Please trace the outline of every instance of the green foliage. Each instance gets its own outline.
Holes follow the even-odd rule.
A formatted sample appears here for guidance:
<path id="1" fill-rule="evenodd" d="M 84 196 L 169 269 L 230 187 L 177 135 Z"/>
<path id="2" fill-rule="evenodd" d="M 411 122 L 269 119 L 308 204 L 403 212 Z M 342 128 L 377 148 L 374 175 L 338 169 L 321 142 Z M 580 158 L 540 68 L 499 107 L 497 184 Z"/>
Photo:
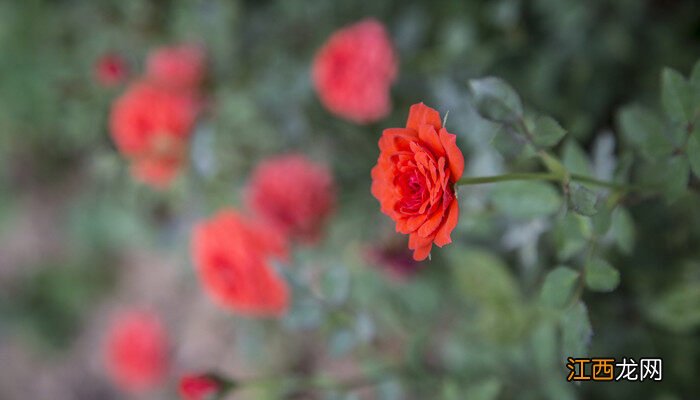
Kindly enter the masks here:
<path id="1" fill-rule="evenodd" d="M 540 116 L 535 120 L 534 137 L 534 143 L 539 146 L 544 147 L 551 147 L 560 142 L 567 132 L 556 120 L 548 116 Z"/>
<path id="2" fill-rule="evenodd" d="M 517 218 L 532 218 L 550 215 L 558 211 L 562 202 L 561 197 L 551 185 L 541 182 L 508 182 L 499 184 L 492 189 L 492 199 L 495 208 L 499 213 Z"/>
<path id="3" fill-rule="evenodd" d="M 540 293 L 540 302 L 545 306 L 557 309 L 563 309 L 570 301 L 574 294 L 576 285 L 579 280 L 579 273 L 567 267 L 557 267 L 547 274 Z"/>
<path id="4" fill-rule="evenodd" d="M 490 77 L 478 79 L 469 81 L 469 87 L 477 110 L 481 116 L 495 122 L 508 123 L 512 123 L 522 118 L 523 112 L 523 107 L 520 98 L 513 88 L 500 78 Z"/>
<path id="5" fill-rule="evenodd" d="M 594 291 L 607 292 L 614 290 L 618 286 L 620 279 L 620 273 L 605 260 L 596 257 L 589 261 L 585 267 L 585 282 L 587 287 Z"/>

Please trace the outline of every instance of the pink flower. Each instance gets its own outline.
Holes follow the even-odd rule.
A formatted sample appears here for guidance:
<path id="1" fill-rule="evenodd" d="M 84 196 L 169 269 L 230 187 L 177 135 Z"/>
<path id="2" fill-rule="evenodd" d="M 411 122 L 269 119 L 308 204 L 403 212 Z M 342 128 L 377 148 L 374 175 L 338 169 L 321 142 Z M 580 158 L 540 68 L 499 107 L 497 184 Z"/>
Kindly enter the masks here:
<path id="1" fill-rule="evenodd" d="M 203 80 L 205 71 L 205 55 L 203 49 L 197 46 L 189 44 L 185 45 L 166 47 L 162 47 L 152 51 L 147 60 L 147 77 L 154 82 L 168 87 L 189 90 L 197 90 Z"/>
<path id="2" fill-rule="evenodd" d="M 340 30 L 333 34 L 316 55 L 313 65 L 312 77 L 314 85 L 322 103 L 330 112 L 356 123 L 361 124 L 377 121 L 389 113 L 391 106 L 389 89 L 397 74 L 397 62 L 391 41 L 384 27 L 378 20 L 366 19 Z"/>

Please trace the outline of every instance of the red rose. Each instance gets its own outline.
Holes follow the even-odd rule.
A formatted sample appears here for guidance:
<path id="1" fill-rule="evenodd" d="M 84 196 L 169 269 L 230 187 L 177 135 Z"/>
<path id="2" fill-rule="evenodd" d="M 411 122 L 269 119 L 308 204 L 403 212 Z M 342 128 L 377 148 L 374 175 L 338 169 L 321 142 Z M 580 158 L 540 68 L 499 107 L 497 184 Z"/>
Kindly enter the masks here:
<path id="1" fill-rule="evenodd" d="M 147 60 L 147 77 L 154 82 L 173 88 L 192 90 L 197 89 L 203 80 L 205 71 L 205 57 L 203 49 L 195 45 L 182 45 L 178 46 L 164 47 L 152 51 Z"/>
<path id="2" fill-rule="evenodd" d="M 223 210 L 209 220 L 199 223 L 194 230 L 192 244 L 193 260 L 204 289 L 214 301 L 223 307 L 250 316 L 279 316 L 285 313 L 289 304 L 289 295 L 286 283 L 267 262 L 272 256 L 282 257 L 286 256 L 286 248 L 282 239 L 274 229 L 269 229 L 257 222 L 246 219 L 235 210 Z"/>
<path id="3" fill-rule="evenodd" d="M 379 141 L 380 153 L 377 164 L 372 170 L 372 194 L 379 200 L 382 212 L 391 217 L 396 223 L 396 231 L 409 235 L 409 248 L 414 250 L 414 259 L 423 261 L 429 254 L 433 243 L 441 247 L 452 242 L 450 235 L 457 223 L 459 210 L 455 192 L 455 184 L 462 174 L 464 167 L 463 155 L 456 144 L 456 136 L 449 133 L 442 125 L 440 117 L 436 110 L 419 103 L 411 106 L 406 128 L 393 128 L 385 129 Z"/>
<path id="4" fill-rule="evenodd" d="M 292 154 L 268 159 L 260 163 L 252 174 L 247 195 L 247 202 L 250 208 L 262 218 L 285 234 L 308 242 L 312 242 L 318 239 L 323 223 L 333 209 L 335 199 L 333 179 L 331 173 L 325 166 L 314 163 L 302 155 Z"/>
<path id="5" fill-rule="evenodd" d="M 95 76 L 98 83 L 105 87 L 112 87 L 117 85 L 124 81 L 128 73 L 128 69 L 126 64 L 122 57 L 116 54 L 106 54 L 98 59 L 95 65 Z"/>
<path id="6" fill-rule="evenodd" d="M 105 343 L 105 361 L 108 374 L 120 388 L 130 391 L 142 391 L 158 385 L 163 379 L 167 370 L 168 358 L 168 341 L 167 334 L 158 317 L 152 313 L 132 310 L 123 313 L 116 316 L 109 327 Z"/>
<path id="7" fill-rule="evenodd" d="M 145 82 L 138 82 L 129 87 L 125 93 L 113 104 L 110 121 L 112 137 L 119 151 L 132 162 L 132 172 L 137 179 L 156 187 L 167 186 L 179 170 L 186 158 L 188 140 L 194 125 L 198 109 L 198 103 L 193 97 L 185 93 L 171 90 Z"/>
<path id="8" fill-rule="evenodd" d="M 312 77 L 315 88 L 324 106 L 334 114 L 360 124 L 376 121 L 389 113 L 390 105 L 389 89 L 396 76 L 397 64 L 391 41 L 383 25 L 374 19 L 367 19 L 335 32 L 317 54 L 313 64 Z"/>
<path id="9" fill-rule="evenodd" d="M 220 389 L 220 385 L 218 381 L 206 375 L 186 375 L 181 378 L 179 384 L 179 391 L 180 395 L 183 400 L 204 400 L 216 394 Z"/>

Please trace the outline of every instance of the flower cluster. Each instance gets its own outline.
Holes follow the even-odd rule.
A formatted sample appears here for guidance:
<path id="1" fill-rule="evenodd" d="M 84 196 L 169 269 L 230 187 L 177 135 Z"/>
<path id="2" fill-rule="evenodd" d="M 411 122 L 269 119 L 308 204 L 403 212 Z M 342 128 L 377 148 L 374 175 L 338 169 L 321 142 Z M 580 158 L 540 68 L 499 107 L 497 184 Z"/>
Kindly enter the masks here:
<path id="1" fill-rule="evenodd" d="M 222 210 L 213 217 L 200 223 L 195 227 L 192 239 L 192 251 L 194 263 L 203 286 L 212 299 L 222 307 L 244 315 L 263 317 L 275 317 L 284 314 L 288 308 L 290 295 L 285 281 L 269 262 L 274 259 L 281 260 L 286 259 L 288 242 L 298 238 L 304 240 L 317 239 L 324 221 L 328 217 L 334 202 L 334 193 L 332 175 L 324 166 L 317 164 L 298 154 L 292 154 L 264 160 L 253 173 L 249 187 L 247 203 L 253 212 L 251 218 L 233 209 Z"/>
<path id="2" fill-rule="evenodd" d="M 202 50 L 189 44 L 185 46 L 159 49 L 152 53 L 147 63 L 148 67 L 145 76 L 132 83 L 121 96 L 114 102 L 110 118 L 110 125 L 112 137 L 119 151 L 131 164 L 131 171 L 135 178 L 156 188 L 166 188 L 177 174 L 186 160 L 189 140 L 201 106 L 199 87 L 204 75 L 204 56 Z"/>

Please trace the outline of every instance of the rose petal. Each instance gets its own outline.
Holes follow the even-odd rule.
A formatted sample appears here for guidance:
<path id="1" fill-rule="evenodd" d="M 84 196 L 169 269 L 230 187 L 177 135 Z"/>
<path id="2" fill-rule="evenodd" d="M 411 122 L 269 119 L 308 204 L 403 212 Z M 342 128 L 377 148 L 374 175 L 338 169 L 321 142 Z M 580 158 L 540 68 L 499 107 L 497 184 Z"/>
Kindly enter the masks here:
<path id="1" fill-rule="evenodd" d="M 439 137 L 448 157 L 449 165 L 451 171 L 455 182 L 462 176 L 464 168 L 464 158 L 462 153 L 457 146 L 456 141 L 457 137 L 453 134 L 451 134 L 444 128 L 439 130 Z"/>
<path id="2" fill-rule="evenodd" d="M 409 115 L 407 121 L 406 127 L 414 130 L 418 132 L 421 125 L 428 124 L 433 126 L 435 130 L 439 130 L 442 126 L 439 114 L 437 111 L 427 106 L 423 102 L 415 104 L 410 107 Z"/>
<path id="3" fill-rule="evenodd" d="M 415 249 L 413 256 L 414 260 L 419 261 L 421 261 L 425 259 L 429 256 L 432 246 L 432 244 L 427 245 L 427 246 Z"/>
<path id="4" fill-rule="evenodd" d="M 441 247 L 452 242 L 451 237 L 451 233 L 456 226 L 458 219 L 459 213 L 458 202 L 455 200 L 453 200 L 447 213 L 444 222 L 437 232 L 435 238 L 434 242 L 437 246 Z"/>

